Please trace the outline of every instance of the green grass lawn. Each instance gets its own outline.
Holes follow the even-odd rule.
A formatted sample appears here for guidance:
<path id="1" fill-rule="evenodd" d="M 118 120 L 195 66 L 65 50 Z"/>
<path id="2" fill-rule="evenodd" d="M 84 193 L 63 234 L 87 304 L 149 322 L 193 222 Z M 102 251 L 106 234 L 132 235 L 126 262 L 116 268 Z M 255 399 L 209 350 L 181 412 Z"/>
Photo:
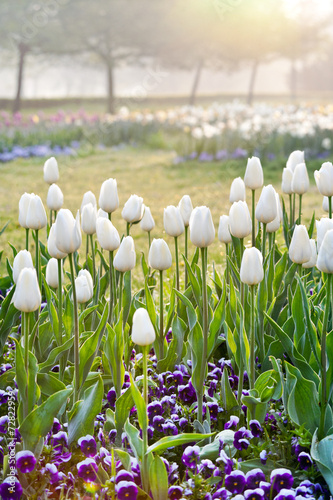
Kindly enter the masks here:
<path id="1" fill-rule="evenodd" d="M 59 185 L 64 194 L 64 208 L 69 208 L 75 214 L 81 204 L 83 193 L 89 190 L 93 191 L 98 199 L 101 183 L 110 177 L 117 178 L 120 207 L 111 218 L 121 235 L 127 227 L 121 217 L 121 209 L 131 193 L 142 196 L 146 205 L 150 207 L 157 226 L 152 233 L 152 237 L 165 237 L 173 250 L 173 239 L 166 235 L 163 228 L 163 209 L 168 205 L 176 205 L 184 194 L 190 194 L 194 206 L 205 205 L 210 206 L 217 231 L 220 215 L 228 213 L 230 205 L 229 200 L 229 190 L 232 178 L 245 175 L 246 160 L 233 160 L 222 162 L 201 163 L 196 161 L 173 165 L 173 156 L 170 152 L 128 148 L 120 151 L 107 150 L 83 157 L 71 158 L 59 158 L 60 179 Z M 25 244 L 25 231 L 18 225 L 18 204 L 20 197 L 25 191 L 39 194 L 45 205 L 48 186 L 43 179 L 43 168 L 44 160 L 34 158 L 1 165 L 0 206 L 0 228 L 9 220 L 9 226 L 0 238 L 0 248 L 12 263 L 12 254 L 8 242 L 12 243 L 18 250 L 23 249 Z M 304 216 L 305 223 L 309 221 L 315 209 L 317 218 L 324 215 L 321 205 L 322 197 L 318 194 L 313 177 L 313 171 L 320 166 L 321 161 L 312 161 L 307 163 L 311 185 L 310 190 L 303 198 Z M 286 159 L 263 162 L 265 184 L 272 183 L 281 193 L 280 186 L 282 172 Z M 225 249 L 217 238 L 209 250 L 210 264 L 214 261 L 218 267 L 224 265 Z M 139 224 L 132 228 L 131 233 L 135 240 L 138 259 L 141 251 L 147 252 L 147 236 L 141 229 Z M 42 241 L 46 243 L 46 231 L 40 231 Z M 3 258 L 1 272 L 5 270 Z M 183 241 L 179 247 L 183 252 Z M 250 192 L 247 199 L 250 203 Z"/>

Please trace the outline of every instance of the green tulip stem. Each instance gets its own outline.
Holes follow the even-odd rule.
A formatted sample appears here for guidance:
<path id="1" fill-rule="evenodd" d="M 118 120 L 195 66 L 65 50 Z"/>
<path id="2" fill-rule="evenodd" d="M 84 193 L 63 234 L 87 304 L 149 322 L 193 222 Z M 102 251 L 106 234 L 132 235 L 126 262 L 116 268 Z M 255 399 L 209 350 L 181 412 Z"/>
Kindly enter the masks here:
<path id="1" fill-rule="evenodd" d="M 238 380 L 237 397 L 237 401 L 239 406 L 241 406 L 241 401 L 243 389 L 244 374 L 243 355 L 243 343 L 241 340 L 240 345 L 240 352 L 239 371 L 238 375 L 239 379 Z M 240 309 L 240 332 L 242 335 L 243 327 L 243 318 L 244 312 L 242 306 Z"/>
<path id="2" fill-rule="evenodd" d="M 302 208 L 302 195 L 299 195 L 299 219 L 298 223 L 301 224 Z"/>
<path id="3" fill-rule="evenodd" d="M 25 368 L 28 384 L 29 382 L 29 312 L 22 312 L 22 324 L 24 339 L 24 356 Z M 27 383 L 25 391 L 26 392 L 25 396 L 25 400 L 23 402 L 23 419 L 27 416 L 29 411 L 28 406 L 28 392 L 29 386 Z"/>
<path id="4" fill-rule="evenodd" d="M 151 231 L 148 231 L 148 252 L 149 252 L 151 244 Z"/>
<path id="5" fill-rule="evenodd" d="M 160 320 L 160 325 L 159 346 L 159 358 L 162 359 L 164 358 L 164 336 L 163 315 L 163 272 L 164 271 L 160 270 Z"/>
<path id="6" fill-rule="evenodd" d="M 109 251 L 109 289 L 110 293 L 109 312 L 109 316 L 108 321 L 111 326 L 113 309 L 114 297 L 113 291 L 114 283 L 113 259 L 113 251 Z"/>
<path id="7" fill-rule="evenodd" d="M 229 244 L 227 243 L 225 244 L 226 250 L 226 283 L 229 284 L 229 272 L 230 274 L 229 267 Z"/>
<path id="8" fill-rule="evenodd" d="M 296 201 L 296 193 L 293 193 L 292 198 L 293 196 L 293 206 L 292 213 L 293 211 L 292 218 L 292 224 L 293 226 L 295 221 L 295 217 Z"/>
<path id="9" fill-rule="evenodd" d="M 263 223 L 262 244 L 262 249 L 263 263 L 265 262 L 265 258 L 266 244 L 266 236 L 267 224 L 265 223 Z"/>
<path id="10" fill-rule="evenodd" d="M 62 260 L 58 258 L 57 262 L 58 266 L 58 341 L 62 346 Z M 63 380 L 64 373 L 66 365 L 65 357 L 64 356 L 60 358 L 60 380 Z"/>
<path id="11" fill-rule="evenodd" d="M 111 222 L 111 215 L 113 214 L 109 213 L 108 214 L 108 218 Z"/>
<path id="12" fill-rule="evenodd" d="M 26 250 L 29 250 L 29 228 L 26 228 Z"/>
<path id="13" fill-rule="evenodd" d="M 75 284 L 74 266 L 73 257 L 72 253 L 68 255 L 69 259 L 71 275 L 72 287 L 73 298 L 74 316 L 74 376 L 75 380 L 74 391 L 74 403 L 78 402 L 79 392 L 79 332 L 78 309 L 77 298 Z"/>
<path id="14" fill-rule="evenodd" d="M 256 246 L 255 223 L 255 191 L 254 189 L 250 190 L 252 191 L 252 246 L 254 247 Z"/>
<path id="15" fill-rule="evenodd" d="M 289 208 L 290 212 L 289 221 L 289 227 L 290 229 L 292 225 L 293 209 L 292 198 L 292 194 L 289 194 Z"/>
<path id="16" fill-rule="evenodd" d="M 119 304 L 118 311 L 118 316 L 121 312 L 122 308 L 122 304 L 123 286 L 123 279 L 124 273 L 122 272 L 120 272 L 119 285 L 119 299 L 118 306 Z"/>
<path id="17" fill-rule="evenodd" d="M 93 241 L 93 235 L 89 235 L 90 237 L 90 243 L 92 254 L 93 273 L 93 280 L 94 286 L 96 283 L 96 275 L 95 258 L 95 249 Z"/>
<path id="18" fill-rule="evenodd" d="M 178 237 L 174 237 L 175 243 L 175 251 L 176 269 L 176 288 L 179 292 L 180 286 L 179 270 L 179 266 L 178 247 Z"/>
<path id="19" fill-rule="evenodd" d="M 332 196 L 330 196 L 328 197 L 329 209 L 329 218 L 332 218 Z"/>
<path id="20" fill-rule="evenodd" d="M 51 208 L 50 212 L 49 225 L 50 229 L 51 228 L 53 221 L 52 222 L 53 216 L 53 212 Z"/>
<path id="21" fill-rule="evenodd" d="M 185 255 L 186 261 L 188 258 L 188 226 L 185 226 Z M 185 290 L 187 289 L 188 285 L 188 276 L 187 267 L 185 264 Z"/>
<path id="22" fill-rule="evenodd" d="M 319 441 L 325 437 L 325 418 L 327 403 L 327 372 L 326 349 L 326 338 L 327 334 L 328 320 L 330 308 L 331 289 L 332 283 L 332 275 L 327 273 L 326 288 L 326 301 L 324 317 L 322 328 L 321 345 L 321 377 L 322 383 L 321 388 L 320 411 L 320 423 L 318 433 L 318 439 Z"/>
<path id="23" fill-rule="evenodd" d="M 145 492 L 149 492 L 149 482 L 148 459 L 147 451 L 148 449 L 148 417 L 147 413 L 148 399 L 148 380 L 147 359 L 147 355 L 149 346 L 144 346 L 143 349 L 143 396 L 145 407 L 145 417 L 143 421 L 142 436 L 143 441 L 142 458 L 142 474 L 143 488 Z"/>
<path id="24" fill-rule="evenodd" d="M 251 295 L 251 323 L 250 344 L 250 389 L 254 389 L 255 379 L 255 285 L 251 285 L 250 287 Z"/>
<path id="25" fill-rule="evenodd" d="M 201 369 L 199 385 L 199 390 L 197 394 L 198 406 L 198 412 L 197 417 L 199 422 L 202 423 L 203 417 L 203 402 L 204 388 L 206 368 L 207 363 L 208 345 L 208 309 L 207 286 L 207 248 L 201 248 L 202 274 L 202 301 L 203 307 L 202 313 L 203 323 L 203 348 Z"/>
<path id="26" fill-rule="evenodd" d="M 244 250 L 244 238 L 240 238 L 240 267 L 242 261 Z M 244 284 L 242 281 L 240 284 L 241 299 L 241 303 L 244 308 Z"/>
<path id="27" fill-rule="evenodd" d="M 131 225 L 128 221 L 127 223 L 126 228 L 126 235 L 129 236 L 130 234 L 130 229 Z"/>
<path id="28" fill-rule="evenodd" d="M 88 261 L 89 247 L 89 236 L 87 233 L 86 238 L 86 266 L 88 265 Z"/>

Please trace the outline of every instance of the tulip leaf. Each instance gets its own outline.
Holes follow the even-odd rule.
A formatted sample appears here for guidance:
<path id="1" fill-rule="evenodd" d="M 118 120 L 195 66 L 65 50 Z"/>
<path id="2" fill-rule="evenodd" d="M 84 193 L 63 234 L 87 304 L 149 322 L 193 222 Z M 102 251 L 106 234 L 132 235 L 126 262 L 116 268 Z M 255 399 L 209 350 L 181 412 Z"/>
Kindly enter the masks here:
<path id="1" fill-rule="evenodd" d="M 46 361 L 40 364 L 39 367 L 39 371 L 42 372 L 48 371 L 50 367 L 54 366 L 59 360 L 61 357 L 65 355 L 67 351 L 71 348 L 74 342 L 74 337 L 72 337 L 69 339 L 62 345 L 53 349 L 52 350 L 49 355 Z"/>
<path id="2" fill-rule="evenodd" d="M 326 436 L 325 438 L 318 442 L 317 429 L 314 433 L 312 442 L 311 451 L 311 455 L 319 469 L 321 473 L 325 479 L 332 495 L 333 495 L 333 457 L 332 453 L 333 445 L 333 435 Z"/>
<path id="3" fill-rule="evenodd" d="M 185 434 L 180 434 L 173 436 L 166 436 L 157 441 L 148 448 L 147 453 L 154 452 L 159 454 L 169 448 L 173 447 L 187 444 L 193 442 L 200 441 L 212 436 L 216 433 L 205 434 L 197 433 L 183 433 Z"/>
<path id="4" fill-rule="evenodd" d="M 148 275 L 149 271 L 148 265 L 147 265 L 144 252 L 141 252 L 141 266 L 143 271 L 143 275 L 145 279 Z"/>
<path id="5" fill-rule="evenodd" d="M 225 368 L 222 373 L 221 388 L 221 397 L 223 404 L 223 409 L 228 412 L 235 408 L 239 406 L 233 391 L 232 391 L 229 380 L 228 374 L 228 370 Z"/>
<path id="6" fill-rule="evenodd" d="M 207 362 L 202 358 L 203 348 L 203 334 L 202 329 L 199 323 L 196 323 L 189 335 L 189 344 L 191 349 L 192 371 L 191 381 L 196 392 L 202 391 L 202 375 L 201 377 L 202 364 Z"/>
<path id="7" fill-rule="evenodd" d="M 97 329 L 96 332 L 92 332 L 89 336 L 84 342 L 79 351 L 79 387 L 81 388 L 89 372 L 95 357 L 98 341 L 99 333 Z"/>
<path id="8" fill-rule="evenodd" d="M 131 305 L 131 271 L 126 271 L 124 274 L 124 278 L 123 297 L 123 324 L 125 327 L 125 325 L 127 321 Z"/>
<path id="9" fill-rule="evenodd" d="M 72 409 L 69 413 L 68 434 L 69 444 L 76 441 L 81 437 L 88 434 L 93 434 L 95 416 L 101 411 L 103 395 L 103 382 L 101 377 L 99 376 L 96 384 L 87 389 L 84 393 L 83 399 L 75 403 Z"/>
<path id="10" fill-rule="evenodd" d="M 65 302 L 65 309 L 63 315 L 63 323 L 67 338 L 70 339 L 72 336 L 72 332 L 74 324 L 74 321 L 73 304 L 68 291 L 66 295 Z"/>
<path id="11" fill-rule="evenodd" d="M 114 450 L 116 454 L 121 462 L 125 470 L 132 472 L 131 471 L 131 456 L 126 452 L 120 449 L 116 448 Z"/>
<path id="12" fill-rule="evenodd" d="M 132 392 L 129 387 L 121 396 L 116 399 L 115 412 L 115 423 L 118 437 L 123 431 L 124 426 L 127 419 L 130 411 L 134 405 L 134 402 Z"/>
<path id="13" fill-rule="evenodd" d="M 32 451 L 34 453 L 38 445 L 41 438 L 45 437 L 52 427 L 54 419 L 70 395 L 72 391 L 71 389 L 65 389 L 54 394 L 48 397 L 47 400 L 31 412 L 27 416 L 22 423 L 19 429 L 23 439 L 24 445 L 24 449 Z"/>
<path id="14" fill-rule="evenodd" d="M 40 387 L 42 394 L 47 395 L 45 396 L 50 396 L 55 393 L 60 391 L 66 389 L 66 388 L 65 384 L 58 379 L 58 378 L 53 375 L 49 373 L 38 373 L 37 376 L 37 382 L 39 387 Z"/>
<path id="15" fill-rule="evenodd" d="M 165 357 L 157 362 L 157 364 L 156 368 L 159 374 L 168 371 L 173 371 L 175 365 L 177 360 L 177 351 L 178 343 L 177 341 L 174 337 L 171 342 L 171 343 L 168 344 L 167 348 L 167 352 Z"/>
<path id="16" fill-rule="evenodd" d="M 149 478 L 150 486 L 153 497 L 154 500 L 168 500 L 168 475 L 165 464 L 159 456 L 155 456 L 150 466 L 149 471 Z"/>
<path id="17" fill-rule="evenodd" d="M 275 265 L 274 277 L 273 282 L 273 291 L 274 295 L 277 295 L 281 286 L 282 279 L 286 268 L 288 257 L 288 252 L 286 251 Z"/>
<path id="18" fill-rule="evenodd" d="M 164 328 L 165 335 L 167 334 L 169 330 L 173 319 L 175 314 L 175 292 L 174 288 L 172 288 L 170 296 L 170 301 L 168 306 L 167 307 L 167 319 L 165 325 L 165 330 Z"/>
<path id="19" fill-rule="evenodd" d="M 134 454 L 136 458 L 139 462 L 142 460 L 143 450 L 143 442 L 142 440 L 139 436 L 139 430 L 130 423 L 128 417 L 127 419 L 124 426 L 124 427 L 131 449 Z"/>
<path id="20" fill-rule="evenodd" d="M 190 282 L 192 290 L 197 306 L 200 307 L 200 305 L 202 294 L 202 289 L 192 269 L 192 267 L 189 263 L 185 256 L 182 254 L 185 264 Z"/>
<path id="21" fill-rule="evenodd" d="M 147 428 L 148 426 L 148 417 L 146 405 L 144 399 L 139 390 L 136 384 L 133 379 L 132 375 L 130 374 L 131 393 L 136 406 L 139 423 L 141 429 Z"/>
<path id="22" fill-rule="evenodd" d="M 108 332 L 104 344 L 104 351 L 109 363 L 110 368 L 114 385 L 119 394 L 119 389 L 122 387 L 124 379 L 125 371 L 123 360 L 124 352 L 124 337 L 122 329 L 122 313 L 121 311 L 118 322 L 114 330 L 107 323 L 107 328 Z"/>
<path id="23" fill-rule="evenodd" d="M 155 306 L 152 297 L 150 289 L 146 279 L 145 284 L 145 291 L 146 307 L 151 321 L 153 325 L 156 332 L 157 333 L 158 333 L 157 326 L 157 318 Z"/>
<path id="24" fill-rule="evenodd" d="M 13 296 L 15 291 L 15 287 L 13 287 L 6 297 L 5 297 L 1 303 L 0 312 L 0 356 L 2 355 L 4 346 L 7 340 L 8 336 L 11 332 L 13 326 L 17 321 L 20 315 L 20 311 L 17 310 L 12 302 Z"/>
<path id="25" fill-rule="evenodd" d="M 183 294 L 176 289 L 175 288 L 175 292 L 177 296 L 181 299 L 182 303 L 186 306 L 186 310 L 188 319 L 189 325 L 190 330 L 193 330 L 194 327 L 197 322 L 197 316 L 194 308 L 190 300 Z"/>
<path id="26" fill-rule="evenodd" d="M 185 335 L 187 330 L 187 326 L 185 322 L 179 317 L 175 316 L 172 323 L 172 334 L 175 341 L 176 339 L 177 345 L 177 357 L 176 364 L 180 363 L 182 359 L 185 344 Z"/>
<path id="27" fill-rule="evenodd" d="M 225 308 L 226 296 L 226 292 L 227 286 L 226 288 L 225 280 L 224 282 L 223 291 L 220 299 L 214 310 L 213 317 L 210 323 L 209 328 L 210 335 L 214 338 L 220 333 L 225 319 Z"/>
<path id="28" fill-rule="evenodd" d="M 42 274 L 43 284 L 44 288 L 46 297 L 46 305 L 48 312 L 50 320 L 52 326 L 52 330 L 56 339 L 57 345 L 61 345 L 61 338 L 59 338 L 58 333 L 58 315 L 56 309 L 52 300 L 52 294 L 45 277 Z"/>

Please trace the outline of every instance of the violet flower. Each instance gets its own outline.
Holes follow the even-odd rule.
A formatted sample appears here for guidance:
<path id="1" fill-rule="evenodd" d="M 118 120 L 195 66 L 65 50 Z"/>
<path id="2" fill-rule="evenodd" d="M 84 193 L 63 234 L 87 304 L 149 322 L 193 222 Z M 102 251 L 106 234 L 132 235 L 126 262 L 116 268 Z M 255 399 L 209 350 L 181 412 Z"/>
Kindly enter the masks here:
<path id="1" fill-rule="evenodd" d="M 2 499 L 3 500 L 18 500 L 21 498 L 23 490 L 21 485 L 17 478 L 16 477 L 11 475 L 6 477 L 0 486 L 0 495 Z"/>
<path id="2" fill-rule="evenodd" d="M 120 481 L 120 482 L 116 484 L 115 490 L 117 494 L 118 500 L 127 500 L 131 499 L 136 500 L 137 498 L 138 493 L 138 489 L 137 485 L 133 482 L 127 481 Z"/>
<path id="3" fill-rule="evenodd" d="M 92 481 L 92 482 L 96 480 L 96 473 L 98 469 L 97 465 L 94 459 L 90 458 L 86 458 L 86 459 L 82 461 L 77 464 L 78 476 L 86 481 Z"/>
<path id="4" fill-rule="evenodd" d="M 195 469 L 199 458 L 200 450 L 199 446 L 195 445 L 193 446 L 187 446 L 182 456 L 182 461 L 186 467 L 190 468 L 191 469 Z"/>
<path id="5" fill-rule="evenodd" d="M 275 491 L 278 492 L 283 489 L 289 489 L 292 487 L 294 479 L 290 470 L 283 468 L 279 468 L 272 471 L 270 477 L 271 482 Z"/>
<path id="6" fill-rule="evenodd" d="M 31 451 L 25 450 L 26 451 L 21 451 L 16 454 L 16 463 L 18 470 L 22 473 L 28 473 L 33 471 L 35 467 L 37 461 L 34 455 Z"/>
<path id="7" fill-rule="evenodd" d="M 78 444 L 80 447 L 82 453 L 87 457 L 93 457 L 96 455 L 97 451 L 97 445 L 94 437 L 90 435 L 85 435 L 87 436 L 82 437 L 78 440 Z"/>
<path id="8" fill-rule="evenodd" d="M 229 491 L 234 494 L 243 493 L 243 492 L 246 482 L 245 474 L 239 470 L 235 470 L 230 473 L 225 479 L 225 487 Z"/>

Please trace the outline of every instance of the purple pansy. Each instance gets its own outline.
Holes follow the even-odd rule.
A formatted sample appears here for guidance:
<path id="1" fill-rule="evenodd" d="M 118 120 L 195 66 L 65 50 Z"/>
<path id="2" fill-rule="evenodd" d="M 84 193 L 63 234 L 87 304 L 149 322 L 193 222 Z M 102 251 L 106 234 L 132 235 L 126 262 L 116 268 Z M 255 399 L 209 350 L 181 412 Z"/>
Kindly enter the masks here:
<path id="1" fill-rule="evenodd" d="M 235 448 L 239 450 L 246 449 L 248 448 L 250 439 L 253 437 L 251 432 L 247 429 L 245 427 L 241 427 L 238 431 L 235 432 L 234 436 L 234 440 L 233 444 Z"/>
<path id="2" fill-rule="evenodd" d="M 183 490 L 183 488 L 179 486 L 171 486 L 168 491 L 168 496 L 170 500 L 178 500 L 182 498 Z"/>
<path id="3" fill-rule="evenodd" d="M 98 467 L 94 459 L 90 458 L 86 458 L 86 459 L 82 461 L 77 464 L 78 476 L 87 481 L 95 481 L 96 477 L 96 473 L 98 469 Z"/>
<path id="4" fill-rule="evenodd" d="M 308 453 L 304 452 L 300 452 L 297 458 L 298 461 L 301 469 L 306 470 L 313 465 L 313 462 L 310 455 Z"/>
<path id="5" fill-rule="evenodd" d="M 131 499 L 136 500 L 137 498 L 138 492 L 138 488 L 136 484 L 134 482 L 130 481 L 119 481 L 121 482 L 117 483 L 115 489 L 117 494 L 118 500 L 127 500 Z"/>
<path id="6" fill-rule="evenodd" d="M 250 430 L 254 438 L 255 437 L 259 437 L 262 435 L 263 431 L 262 427 L 258 420 L 250 420 L 249 425 Z"/>
<path id="7" fill-rule="evenodd" d="M 248 489 L 254 489 L 258 487 L 261 481 L 265 481 L 265 475 L 261 469 L 260 468 L 256 468 L 251 470 L 246 473 L 246 484 Z"/>
<path id="8" fill-rule="evenodd" d="M 263 489 L 259 488 L 254 488 L 256 489 L 251 489 L 245 490 L 244 495 L 245 500 L 264 500 L 265 498 L 265 493 Z"/>
<path id="9" fill-rule="evenodd" d="M 229 420 L 229 421 L 225 423 L 224 428 L 225 429 L 236 429 L 239 422 L 239 417 L 232 415 Z"/>
<path id="10" fill-rule="evenodd" d="M 34 470 L 37 461 L 34 455 L 31 451 L 25 450 L 26 451 L 21 451 L 16 454 L 16 463 L 18 470 L 22 473 L 28 473 Z"/>
<path id="11" fill-rule="evenodd" d="M 225 500 L 227 499 L 229 494 L 228 495 L 228 490 L 225 488 L 220 488 L 211 496 L 212 500 Z"/>
<path id="12" fill-rule="evenodd" d="M 17 478 L 16 477 L 11 475 L 12 476 L 7 476 L 0 486 L 0 493 L 2 500 L 18 500 L 21 498 L 23 490 L 21 485 Z"/>
<path id="13" fill-rule="evenodd" d="M 246 483 L 246 478 L 244 473 L 238 470 L 235 470 L 230 473 L 225 479 L 225 486 L 227 490 L 234 494 L 239 493 L 243 493 L 244 488 Z"/>
<path id="14" fill-rule="evenodd" d="M 294 490 L 288 489 L 281 489 L 277 495 L 276 494 L 275 500 L 294 500 L 296 497 L 296 493 Z"/>
<path id="15" fill-rule="evenodd" d="M 277 468 L 279 469 L 274 469 L 271 473 L 270 479 L 273 486 L 274 490 L 278 492 L 283 489 L 289 489 L 292 487 L 294 479 L 290 470 L 283 468 Z"/>
<path id="16" fill-rule="evenodd" d="M 96 455 L 97 451 L 97 445 L 94 437 L 90 435 L 85 435 L 87 436 L 82 437 L 78 440 L 78 444 L 80 447 L 82 453 L 87 457 L 93 457 Z"/>
<path id="17" fill-rule="evenodd" d="M 182 461 L 186 467 L 190 468 L 191 469 L 195 469 L 196 467 L 197 462 L 199 458 L 200 450 L 199 446 L 196 445 L 192 446 L 187 446 L 182 456 Z"/>

